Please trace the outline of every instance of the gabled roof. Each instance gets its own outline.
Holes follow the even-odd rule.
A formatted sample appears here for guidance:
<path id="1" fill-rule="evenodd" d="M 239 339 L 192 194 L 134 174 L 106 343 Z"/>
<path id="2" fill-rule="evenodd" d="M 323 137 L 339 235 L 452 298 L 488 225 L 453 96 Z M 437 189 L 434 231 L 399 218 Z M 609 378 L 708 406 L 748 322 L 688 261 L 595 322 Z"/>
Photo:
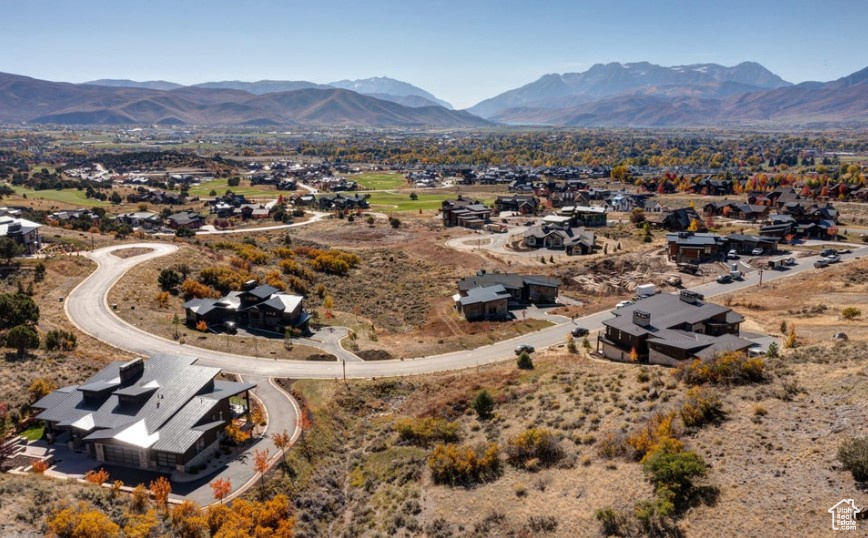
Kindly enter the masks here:
<path id="1" fill-rule="evenodd" d="M 145 361 L 141 374 L 121 384 L 121 368 L 126 363 L 114 362 L 96 373 L 81 386 L 58 389 L 35 403 L 34 408 L 43 410 L 38 419 L 76 428 L 87 434 L 85 440 L 112 439 L 129 445 L 183 454 L 203 433 L 193 428 L 206 419 L 208 413 L 221 399 L 254 387 L 250 384 L 215 381 L 220 369 L 196 365 L 196 357 L 177 354 L 158 354 Z M 98 394 L 86 394 L 88 387 L 100 389 Z"/>
<path id="2" fill-rule="evenodd" d="M 253 308 L 258 308 L 265 307 L 284 312 L 292 312 L 301 304 L 303 299 L 301 296 L 285 294 L 286 293 L 278 293 L 271 296 L 271 298 L 254 306 Z"/>
<path id="3" fill-rule="evenodd" d="M 467 290 L 467 296 L 458 298 L 458 302 L 463 306 L 480 303 L 485 303 L 500 300 L 508 300 L 511 296 L 501 284 L 491 286 L 474 288 Z"/>
<path id="4" fill-rule="evenodd" d="M 278 289 L 269 285 L 263 284 L 249 290 L 242 292 L 244 294 L 248 294 L 260 299 L 264 299 L 268 298 L 275 293 L 279 291 Z"/>

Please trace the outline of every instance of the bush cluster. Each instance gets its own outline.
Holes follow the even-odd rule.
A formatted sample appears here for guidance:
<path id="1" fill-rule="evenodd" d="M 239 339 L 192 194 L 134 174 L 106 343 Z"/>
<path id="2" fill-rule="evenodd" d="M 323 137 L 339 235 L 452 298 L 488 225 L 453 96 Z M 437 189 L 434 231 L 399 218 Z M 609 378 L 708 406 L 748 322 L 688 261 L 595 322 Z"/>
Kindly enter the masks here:
<path id="1" fill-rule="evenodd" d="M 531 428 L 509 440 L 506 450 L 509 462 L 515 465 L 525 465 L 532 460 L 536 460 L 540 464 L 547 466 L 555 463 L 564 456 L 557 435 L 551 430 L 544 428 Z"/>
<path id="2" fill-rule="evenodd" d="M 486 445 L 476 447 L 454 444 L 437 444 L 428 458 L 428 465 L 435 483 L 455 485 L 469 485 L 490 480 L 497 477 L 500 471 L 499 447 L 497 443 L 490 443 Z"/>
<path id="3" fill-rule="evenodd" d="M 736 352 L 729 352 L 717 356 L 705 362 L 699 359 L 682 364 L 678 369 L 676 375 L 679 379 L 691 385 L 713 384 L 720 385 L 734 385 L 756 383 L 765 381 L 765 364 L 761 358 L 747 358 L 744 354 Z"/>
<path id="4" fill-rule="evenodd" d="M 459 426 L 457 423 L 433 417 L 417 418 L 404 418 L 396 421 L 394 428 L 402 441 L 412 444 L 426 446 L 434 442 L 440 442 L 445 443 L 457 441 L 459 437 Z"/>

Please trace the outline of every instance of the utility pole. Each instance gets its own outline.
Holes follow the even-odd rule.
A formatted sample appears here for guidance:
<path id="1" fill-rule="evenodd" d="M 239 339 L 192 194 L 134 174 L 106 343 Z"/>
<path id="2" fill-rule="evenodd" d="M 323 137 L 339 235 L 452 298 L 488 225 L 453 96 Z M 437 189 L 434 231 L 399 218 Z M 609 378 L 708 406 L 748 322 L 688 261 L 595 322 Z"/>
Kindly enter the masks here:
<path id="1" fill-rule="evenodd" d="M 344 382 L 346 385 L 346 360 L 344 359 L 342 359 L 342 363 L 343 377 Z"/>
<path id="2" fill-rule="evenodd" d="M 759 282 L 758 287 L 761 287 L 762 285 L 763 270 L 761 268 L 758 270 L 759 274 Z"/>

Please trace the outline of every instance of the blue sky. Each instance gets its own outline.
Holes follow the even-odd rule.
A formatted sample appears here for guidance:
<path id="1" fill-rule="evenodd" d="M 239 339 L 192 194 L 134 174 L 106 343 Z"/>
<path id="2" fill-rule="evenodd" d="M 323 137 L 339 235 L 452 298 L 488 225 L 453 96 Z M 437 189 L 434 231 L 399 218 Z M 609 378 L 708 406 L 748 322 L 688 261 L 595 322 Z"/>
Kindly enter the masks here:
<path id="1" fill-rule="evenodd" d="M 583 71 L 595 63 L 645 61 L 666 65 L 712 62 L 731 66 L 745 60 L 757 61 L 789 81 L 832 80 L 868 66 L 868 0 L 719 0 L 548 0 L 525 1 L 453 0 L 430 1 L 370 0 L 243 1 L 205 0 L 90 1 L 29 0 L 0 3 L 0 71 L 48 79 L 78 82 L 100 78 L 163 79 L 183 83 L 223 80 L 306 80 L 325 83 L 340 79 L 387 76 L 411 82 L 461 107 L 529 82 L 546 73 Z"/>

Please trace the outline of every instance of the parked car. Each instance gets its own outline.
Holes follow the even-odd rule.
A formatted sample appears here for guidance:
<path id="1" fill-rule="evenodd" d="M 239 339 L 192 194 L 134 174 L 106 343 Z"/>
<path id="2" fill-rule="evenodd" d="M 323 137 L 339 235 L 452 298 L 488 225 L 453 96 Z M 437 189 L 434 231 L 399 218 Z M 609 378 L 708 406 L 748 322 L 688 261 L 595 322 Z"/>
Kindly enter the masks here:
<path id="1" fill-rule="evenodd" d="M 226 321 L 221 324 L 222 331 L 228 334 L 237 334 L 237 327 L 235 322 L 231 321 Z"/>
<path id="2" fill-rule="evenodd" d="M 615 308 L 617 309 L 632 305 L 634 301 L 627 300 L 623 300 L 616 304 Z"/>
<path id="3" fill-rule="evenodd" d="M 837 254 L 832 254 L 825 257 L 825 259 L 830 263 L 836 263 L 840 262 L 841 257 Z"/>
<path id="4" fill-rule="evenodd" d="M 719 284 L 727 284 L 732 282 L 733 280 L 732 276 L 728 274 L 724 274 L 719 276 L 718 276 L 716 280 Z"/>
<path id="5" fill-rule="evenodd" d="M 764 254 L 764 250 L 761 248 L 756 248 L 752 250 L 751 253 L 754 256 L 760 256 Z"/>
<path id="6" fill-rule="evenodd" d="M 520 355 L 521 353 L 526 352 L 529 354 L 534 352 L 535 348 L 532 346 L 528 344 L 519 344 L 515 349 L 515 353 L 516 355 Z"/>
<path id="7" fill-rule="evenodd" d="M 788 266 L 793 266 L 797 264 L 796 259 L 791 257 L 790 258 L 786 258 L 784 261 L 784 264 Z"/>
<path id="8" fill-rule="evenodd" d="M 825 249 L 820 252 L 820 256 L 825 257 L 836 254 L 838 252 L 834 249 Z"/>
<path id="9" fill-rule="evenodd" d="M 589 330 L 583 327 L 576 327 L 572 329 L 571 333 L 573 337 L 583 337 L 588 335 L 589 334 Z"/>
<path id="10" fill-rule="evenodd" d="M 813 266 L 816 268 L 824 268 L 829 266 L 830 262 L 826 258 L 822 258 L 814 262 Z"/>
<path id="11" fill-rule="evenodd" d="M 727 255 L 727 259 L 738 259 L 739 257 L 738 252 L 737 254 L 736 250 L 730 250 Z"/>
<path id="12" fill-rule="evenodd" d="M 851 249 L 838 249 L 836 253 L 840 255 L 853 253 Z"/>

